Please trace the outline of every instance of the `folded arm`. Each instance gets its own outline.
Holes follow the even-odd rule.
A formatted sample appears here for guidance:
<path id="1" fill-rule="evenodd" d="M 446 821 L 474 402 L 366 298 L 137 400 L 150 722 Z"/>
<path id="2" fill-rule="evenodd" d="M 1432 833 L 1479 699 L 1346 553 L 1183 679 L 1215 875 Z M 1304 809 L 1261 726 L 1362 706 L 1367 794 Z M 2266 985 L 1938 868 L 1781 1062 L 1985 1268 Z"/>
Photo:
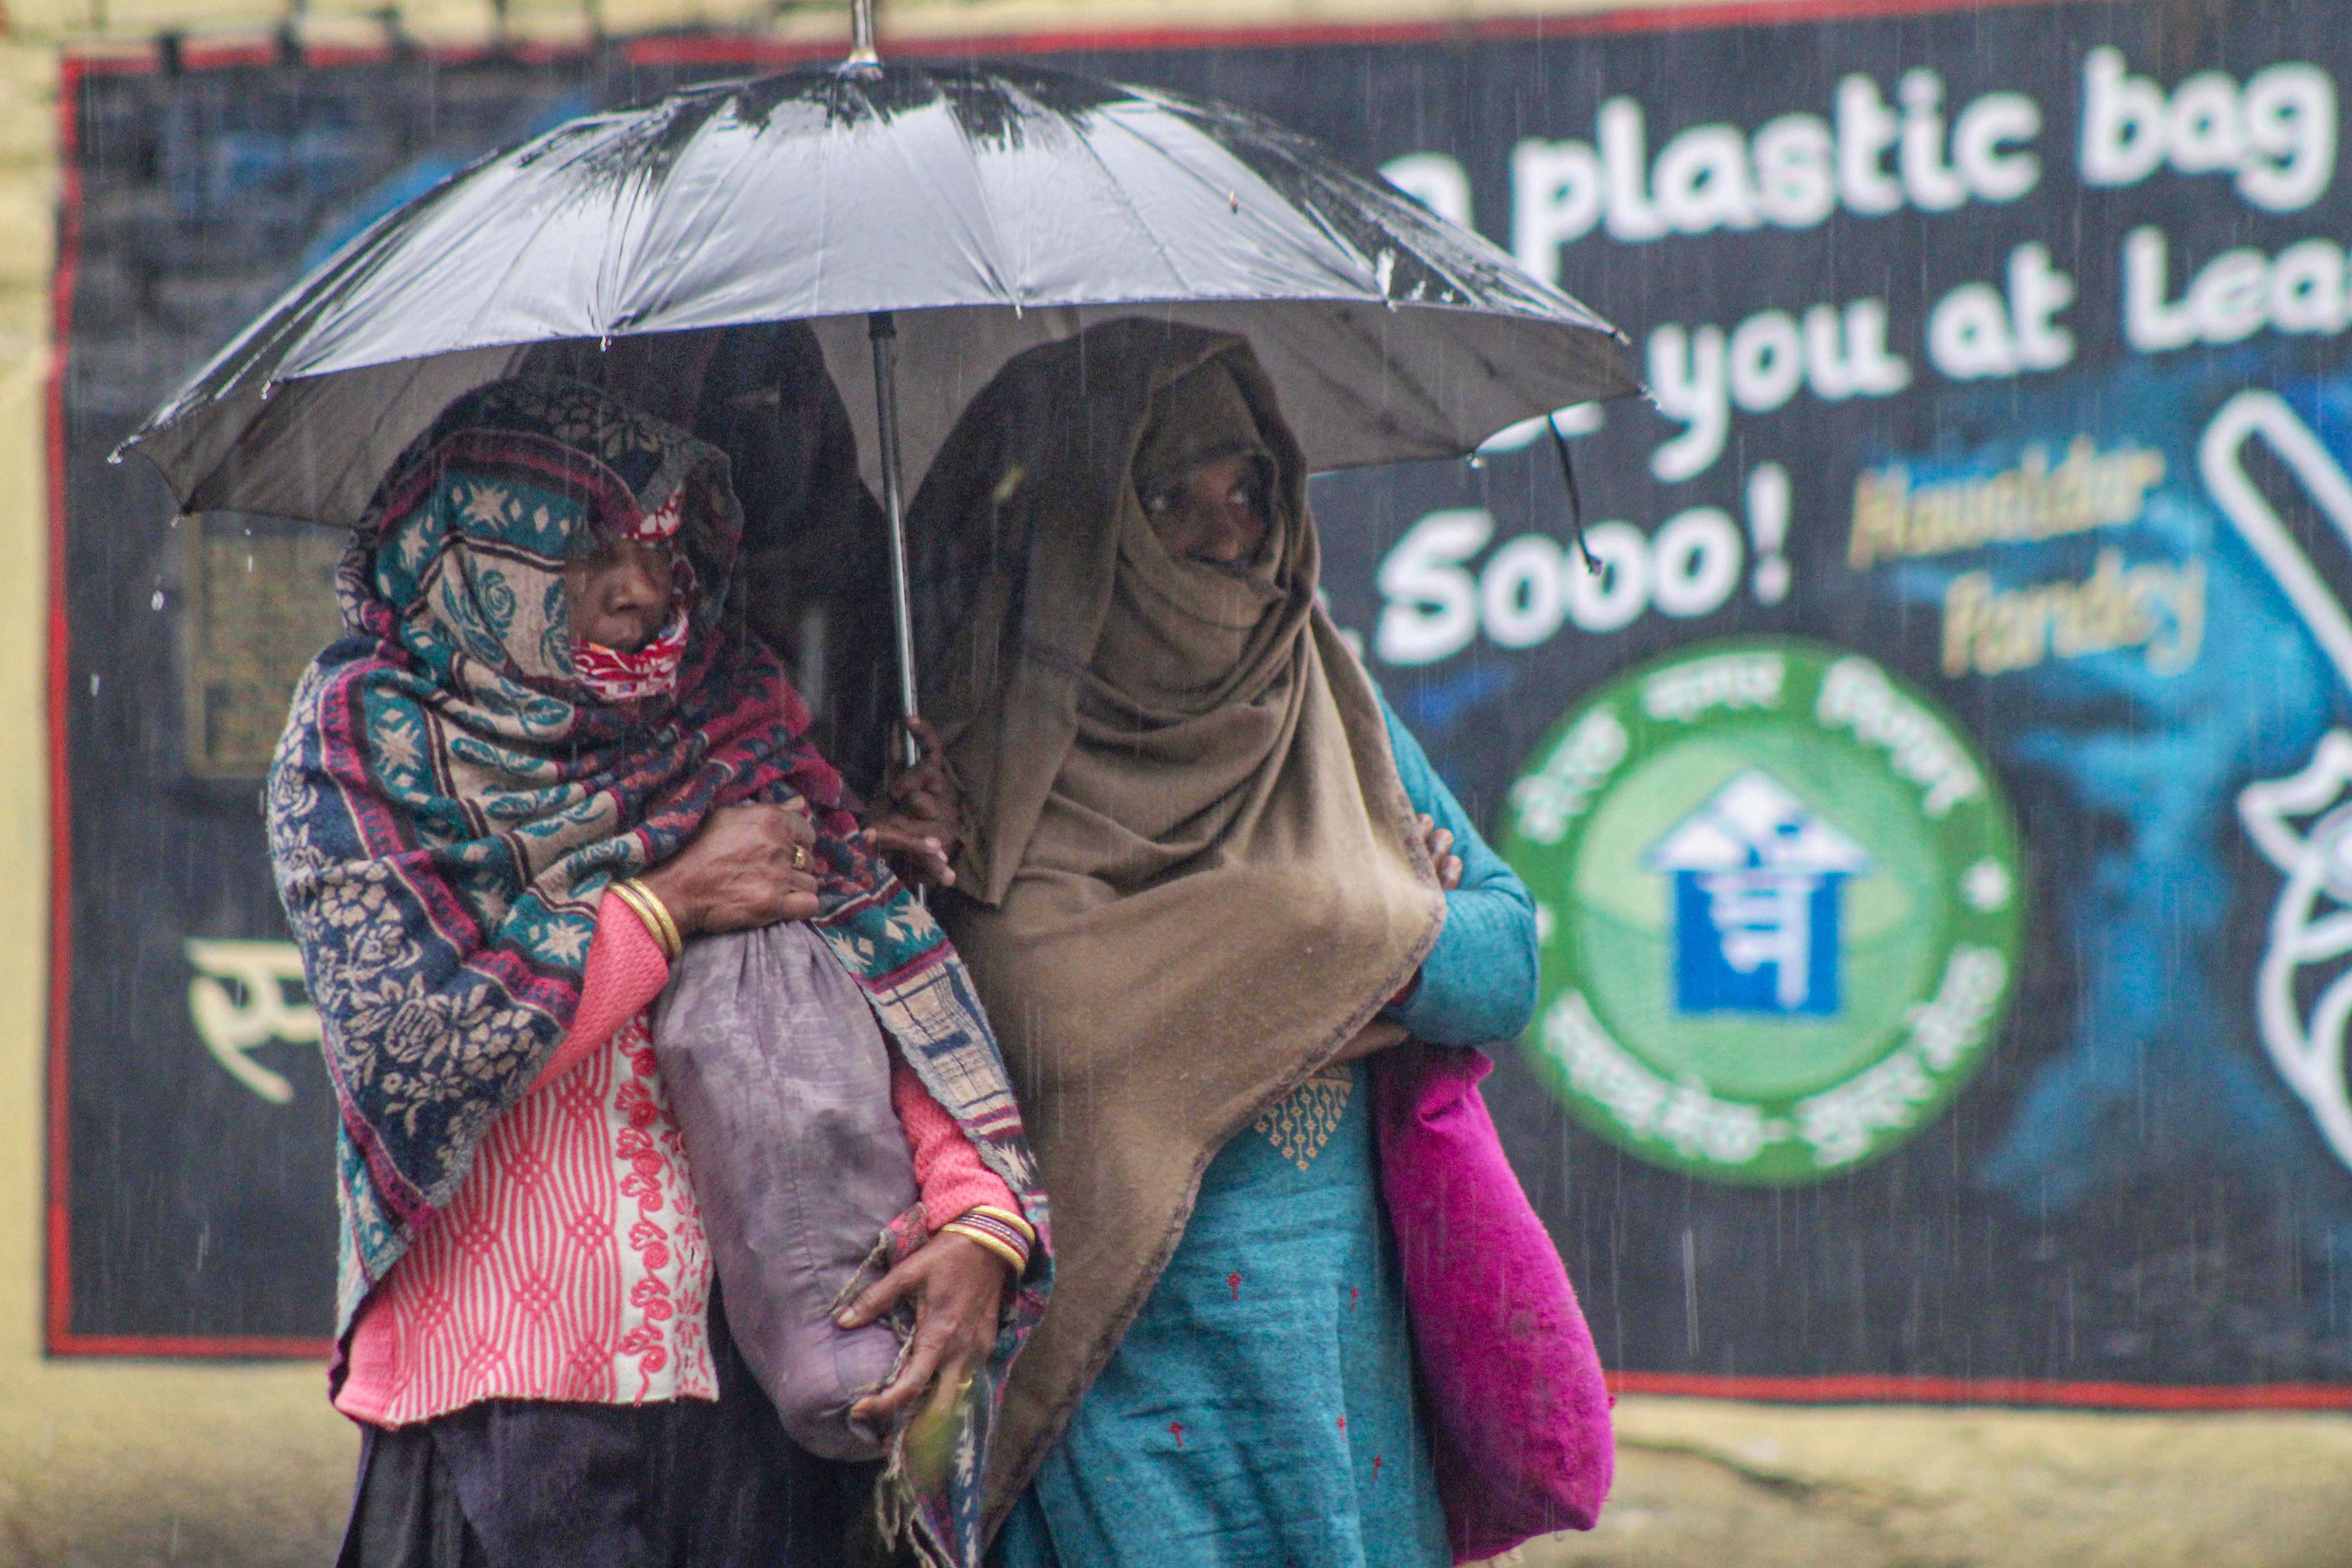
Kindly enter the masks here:
<path id="1" fill-rule="evenodd" d="M 1447 917 L 1439 940 L 1411 988 L 1382 1012 L 1421 1039 L 1444 1045 L 1474 1045 L 1517 1037 L 1528 1026 L 1534 1012 L 1538 974 L 1537 921 L 1533 897 L 1507 863 L 1486 844 L 1408 730 L 1382 704 L 1401 779 L 1415 808 L 1451 834 L 1464 869 L 1459 887 L 1447 893 Z"/>

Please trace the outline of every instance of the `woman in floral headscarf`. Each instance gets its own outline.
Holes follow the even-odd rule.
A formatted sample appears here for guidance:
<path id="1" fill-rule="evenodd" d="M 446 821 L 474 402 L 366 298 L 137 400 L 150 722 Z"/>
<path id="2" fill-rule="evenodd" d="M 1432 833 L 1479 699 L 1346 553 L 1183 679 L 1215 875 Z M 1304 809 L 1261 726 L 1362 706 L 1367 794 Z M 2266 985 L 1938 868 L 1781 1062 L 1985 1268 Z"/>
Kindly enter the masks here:
<path id="1" fill-rule="evenodd" d="M 1003 1372 L 1043 1306 L 1042 1198 L 992 1041 L 953 951 L 859 826 L 840 776 L 803 739 L 810 719 L 772 653 L 745 628 L 740 514 L 719 452 L 574 381 L 501 382 L 459 400 L 404 455 L 362 521 L 338 583 L 347 630 L 301 680 L 268 784 L 272 862 L 319 1011 L 338 1103 L 341 1247 L 335 1403 L 368 1433 L 346 1564 L 824 1563 L 845 1560 L 858 1531 L 907 1523 L 927 1561 L 967 1565 L 977 1555 L 977 1476 Z M 919 1323 L 898 1375 L 860 1408 L 874 1419 L 900 1414 L 934 1378 L 964 1406 L 950 1463 L 891 1469 L 877 1510 L 876 1468 L 831 1466 L 793 1449 L 728 1340 L 681 1144 L 655 1066 L 644 1016 L 685 936 L 804 919 L 859 988 L 895 1048 L 892 1098 L 913 1144 L 926 1223 L 905 1235 L 906 1257 L 855 1309 L 866 1320 L 907 1301 Z"/>

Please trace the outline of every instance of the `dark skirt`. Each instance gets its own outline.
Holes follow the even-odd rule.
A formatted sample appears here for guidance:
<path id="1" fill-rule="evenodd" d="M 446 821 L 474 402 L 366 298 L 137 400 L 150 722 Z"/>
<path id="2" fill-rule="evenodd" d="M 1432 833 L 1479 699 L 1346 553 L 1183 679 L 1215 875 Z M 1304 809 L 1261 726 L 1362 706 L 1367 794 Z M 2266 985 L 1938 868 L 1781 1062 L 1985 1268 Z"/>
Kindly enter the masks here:
<path id="1" fill-rule="evenodd" d="M 720 1398 L 629 1405 L 491 1400 L 406 1428 L 365 1427 L 357 1493 L 337 1568 L 856 1568 L 889 1560 L 876 1540 L 872 1498 L 878 1467 L 822 1461 L 793 1446 L 728 1336 L 715 1292 L 709 1324 Z"/>

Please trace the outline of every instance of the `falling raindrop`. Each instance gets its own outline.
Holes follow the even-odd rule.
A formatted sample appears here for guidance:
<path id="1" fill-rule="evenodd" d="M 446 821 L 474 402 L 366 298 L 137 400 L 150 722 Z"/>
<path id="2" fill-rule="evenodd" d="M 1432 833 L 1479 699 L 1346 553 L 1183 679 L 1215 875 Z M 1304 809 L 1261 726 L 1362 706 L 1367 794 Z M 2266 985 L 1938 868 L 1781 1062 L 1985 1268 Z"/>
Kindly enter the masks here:
<path id="1" fill-rule="evenodd" d="M 1695 1235 L 1692 1227 L 1685 1226 L 1682 1231 L 1680 1240 L 1685 1335 L 1685 1353 L 1694 1359 L 1697 1355 L 1699 1340 Z"/>

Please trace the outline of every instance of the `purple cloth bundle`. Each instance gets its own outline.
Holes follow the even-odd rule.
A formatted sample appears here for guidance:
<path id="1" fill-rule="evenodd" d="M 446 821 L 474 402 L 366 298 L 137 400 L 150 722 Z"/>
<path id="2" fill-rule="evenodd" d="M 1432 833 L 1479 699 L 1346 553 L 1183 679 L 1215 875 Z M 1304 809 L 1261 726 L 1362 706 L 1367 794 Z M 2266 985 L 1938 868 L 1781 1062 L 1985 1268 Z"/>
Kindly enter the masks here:
<path id="1" fill-rule="evenodd" d="M 1493 1063 L 1476 1049 L 1412 1044 L 1375 1055 L 1373 1064 L 1382 1190 L 1396 1238 L 1433 1436 L 1433 1460 L 1455 1562 L 1493 1557 L 1539 1533 L 1593 1526 L 1614 1472 L 1611 1404 L 1596 1350 L 1560 1258 L 1508 1165 L 1477 1085 Z"/>
<path id="2" fill-rule="evenodd" d="M 652 1031 L 656 1060 L 682 1139 L 732 1338 L 795 1443 L 823 1458 L 856 1461 L 881 1457 L 886 1436 L 849 1419 L 847 1405 L 886 1382 L 900 1355 L 900 1333 L 887 1321 L 847 1331 L 834 1322 L 835 1307 L 855 1281 L 892 1263 L 919 1194 L 910 1150 L 891 1102 L 888 1047 L 864 994 L 817 933 L 801 921 L 690 941 L 655 1010 Z"/>

